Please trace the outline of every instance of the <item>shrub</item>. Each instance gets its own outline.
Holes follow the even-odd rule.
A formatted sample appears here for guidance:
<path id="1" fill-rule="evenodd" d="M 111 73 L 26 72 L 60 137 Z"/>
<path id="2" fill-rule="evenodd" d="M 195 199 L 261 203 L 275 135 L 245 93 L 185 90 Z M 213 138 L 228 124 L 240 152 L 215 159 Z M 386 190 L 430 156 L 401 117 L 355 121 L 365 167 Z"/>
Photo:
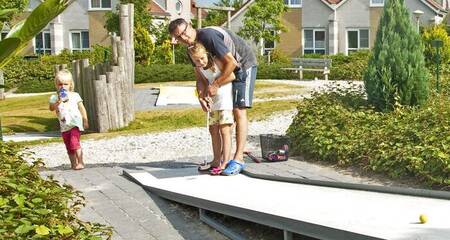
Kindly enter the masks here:
<path id="1" fill-rule="evenodd" d="M 135 69 L 135 83 L 163 82 L 174 81 L 195 81 L 194 68 L 189 64 L 163 64 L 165 65 L 157 64 L 153 64 L 146 66 L 136 64 Z"/>
<path id="2" fill-rule="evenodd" d="M 84 206 L 83 198 L 80 192 L 76 191 L 69 185 L 61 185 L 51 177 L 44 179 L 40 177 L 38 169 L 43 163 L 39 161 L 34 162 L 33 165 L 29 165 L 18 152 L 18 148 L 0 141 L 0 239 L 103 239 L 112 235 L 111 231 L 109 227 L 95 223 L 84 222 L 78 219 L 76 215 L 80 208 Z"/>
<path id="3" fill-rule="evenodd" d="M 38 92 L 46 92 L 55 90 L 53 78 L 53 69 L 55 64 L 68 64 L 69 69 L 71 66 L 71 61 L 78 59 L 89 58 L 91 64 L 94 64 L 105 61 L 108 56 L 109 50 L 110 49 L 99 45 L 95 45 L 92 51 L 87 51 L 71 53 L 69 50 L 65 49 L 58 55 L 43 55 L 38 57 L 38 59 L 27 61 L 20 57 L 15 57 L 4 69 L 5 82 L 7 89 L 17 88 L 17 93 Z"/>
<path id="4" fill-rule="evenodd" d="M 135 57 L 135 62 L 141 64 L 146 65 L 150 64 L 153 52 L 155 48 L 153 41 L 147 29 L 138 23 L 135 28 L 134 31 L 134 35 Z"/>
<path id="5" fill-rule="evenodd" d="M 271 53 L 271 62 L 274 63 L 286 64 L 290 63 L 290 59 L 283 51 L 278 48 L 275 48 Z"/>
<path id="6" fill-rule="evenodd" d="M 436 53 L 436 49 L 432 45 L 432 40 L 438 39 L 442 41 L 444 45 L 440 49 L 441 64 L 443 65 L 450 64 L 450 36 L 448 36 L 444 23 L 439 25 L 434 25 L 427 28 L 423 31 L 422 35 L 422 39 L 424 43 L 425 47 L 425 51 L 424 53 L 426 61 L 428 65 L 432 65 L 435 63 Z"/>
<path id="7" fill-rule="evenodd" d="M 354 88 L 347 89 L 336 89 L 326 93 L 314 94 L 313 98 L 299 102 L 297 114 L 288 130 L 288 134 L 292 142 L 292 150 L 296 153 L 303 154 L 312 159 L 332 162 L 344 166 L 349 165 L 358 166 L 365 170 L 384 173 L 394 178 L 409 176 L 431 185 L 442 186 L 450 186 L 450 139 L 448 135 L 450 112 L 450 104 L 447 96 L 436 96 L 425 103 L 424 107 L 398 106 L 393 111 L 385 113 L 376 111 L 366 102 L 362 87 Z"/>
<path id="8" fill-rule="evenodd" d="M 361 51 L 354 52 L 346 56 L 342 53 L 335 55 L 328 56 L 332 59 L 332 66 L 330 72 L 329 78 L 335 80 L 363 80 L 363 74 L 366 68 L 367 68 L 368 60 L 370 56 L 370 51 L 365 51 L 363 50 Z"/>
<path id="9" fill-rule="evenodd" d="M 417 32 L 411 22 L 409 14 L 403 0 L 391 0 L 386 2 L 377 33 L 375 43 L 364 78 L 367 93 L 369 102 L 375 106 L 378 110 L 388 110 L 393 108 L 394 104 L 398 103 L 404 105 L 420 105 L 426 101 L 428 93 L 428 75 L 424 60 L 423 51 L 423 45 Z"/>

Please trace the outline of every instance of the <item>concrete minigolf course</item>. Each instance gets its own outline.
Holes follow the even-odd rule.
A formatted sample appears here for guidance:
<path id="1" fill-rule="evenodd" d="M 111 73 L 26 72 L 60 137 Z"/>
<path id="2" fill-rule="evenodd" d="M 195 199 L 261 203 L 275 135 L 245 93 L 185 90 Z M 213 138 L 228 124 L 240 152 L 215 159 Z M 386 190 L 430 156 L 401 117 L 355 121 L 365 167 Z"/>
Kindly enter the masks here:
<path id="1" fill-rule="evenodd" d="M 446 199 L 414 196 L 321 186 L 306 184 L 264 180 L 243 175 L 230 177 L 199 174 L 195 168 L 168 169 L 146 168 L 141 171 L 124 171 L 124 174 L 140 184 L 146 189 L 168 199 L 200 208 L 201 217 L 205 210 L 212 211 L 284 230 L 285 239 L 292 239 L 292 232 L 320 239 L 394 239 L 398 240 L 423 239 L 450 239 L 450 201 Z M 427 214 L 429 221 L 424 224 L 420 224 L 419 219 L 420 214 Z M 240 239 L 239 235 L 227 234 L 226 229 L 218 229 L 233 239 Z"/>

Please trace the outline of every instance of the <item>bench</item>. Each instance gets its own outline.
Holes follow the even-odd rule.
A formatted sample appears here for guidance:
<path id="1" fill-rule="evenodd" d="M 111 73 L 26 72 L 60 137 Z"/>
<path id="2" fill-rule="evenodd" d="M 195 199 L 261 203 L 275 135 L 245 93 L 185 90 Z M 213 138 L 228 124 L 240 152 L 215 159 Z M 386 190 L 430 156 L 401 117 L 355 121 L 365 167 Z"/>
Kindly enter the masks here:
<path id="1" fill-rule="evenodd" d="M 294 71 L 299 73 L 299 77 L 301 81 L 303 78 L 303 71 L 323 72 L 325 81 L 326 80 L 328 80 L 328 75 L 330 72 L 331 64 L 332 60 L 330 59 L 325 59 L 305 58 L 293 58 L 291 62 L 294 67 L 288 68 L 282 68 L 283 70 Z"/>

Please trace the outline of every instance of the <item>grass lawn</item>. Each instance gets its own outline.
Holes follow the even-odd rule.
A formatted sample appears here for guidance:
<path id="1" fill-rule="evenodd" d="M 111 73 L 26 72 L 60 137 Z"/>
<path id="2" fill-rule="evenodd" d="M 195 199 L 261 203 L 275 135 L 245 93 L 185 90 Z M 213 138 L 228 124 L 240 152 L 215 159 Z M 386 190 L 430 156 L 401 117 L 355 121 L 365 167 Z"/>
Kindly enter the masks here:
<path id="1" fill-rule="evenodd" d="M 48 100 L 50 95 L 42 95 L 38 96 L 10 98 L 0 102 L 0 109 L 3 132 L 6 134 L 17 132 L 35 132 L 58 131 L 59 126 L 54 112 L 48 111 Z M 173 130 L 183 128 L 204 126 L 205 122 L 205 116 L 199 107 L 193 107 L 191 108 L 178 109 L 156 110 L 135 113 L 136 119 L 127 127 L 107 133 L 93 133 L 84 135 L 84 138 L 96 138 L 111 137 L 119 135 L 132 134 L 141 134 L 151 132 L 156 132 Z M 277 84 L 265 82 L 257 82 L 255 93 L 256 98 L 267 98 L 279 96 L 296 95 L 307 92 L 307 90 L 298 85 L 281 84 Z M 297 100 L 284 100 L 282 101 L 270 101 L 254 103 L 254 107 L 249 110 L 249 120 L 261 120 L 266 118 L 275 112 L 287 110 L 296 108 Z M 139 84 L 135 88 L 146 88 L 172 85 L 181 86 L 176 82 L 165 83 Z M 184 86 L 193 86 L 195 82 L 182 82 Z"/>
<path id="2" fill-rule="evenodd" d="M 55 113 L 50 111 L 47 106 L 50 95 L 44 95 L 25 97 L 10 98 L 0 102 L 0 114 L 3 133 L 24 132 L 34 132 L 59 131 L 59 125 Z"/>

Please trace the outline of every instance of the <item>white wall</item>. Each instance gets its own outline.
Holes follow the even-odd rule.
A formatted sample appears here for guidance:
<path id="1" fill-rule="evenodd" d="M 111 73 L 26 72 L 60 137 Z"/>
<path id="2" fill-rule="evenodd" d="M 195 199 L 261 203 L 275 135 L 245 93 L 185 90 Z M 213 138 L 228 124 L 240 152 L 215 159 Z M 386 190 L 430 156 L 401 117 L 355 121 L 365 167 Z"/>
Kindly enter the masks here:
<path id="1" fill-rule="evenodd" d="M 370 26 L 369 9 L 370 0 L 348 0 L 337 9 L 338 33 L 338 53 L 346 53 L 347 29 L 354 28 L 362 28 L 369 29 Z"/>
<path id="2" fill-rule="evenodd" d="M 167 1 L 166 9 L 171 15 L 170 21 L 178 18 L 183 18 L 189 22 L 190 20 L 191 22 L 191 13 L 190 9 L 191 5 L 191 1 L 189 0 L 171 0 Z M 182 6 L 182 10 L 179 14 L 176 9 L 176 4 L 177 2 L 181 2 L 183 7 Z"/>
<path id="3" fill-rule="evenodd" d="M 434 19 L 434 18 L 437 14 L 425 4 L 420 0 L 405 0 L 405 3 L 410 12 L 411 20 L 416 23 L 416 20 L 412 13 L 416 10 L 420 10 L 424 12 L 424 13 L 420 18 L 420 25 L 422 26 L 426 26 L 431 24 L 435 24 Z"/>

